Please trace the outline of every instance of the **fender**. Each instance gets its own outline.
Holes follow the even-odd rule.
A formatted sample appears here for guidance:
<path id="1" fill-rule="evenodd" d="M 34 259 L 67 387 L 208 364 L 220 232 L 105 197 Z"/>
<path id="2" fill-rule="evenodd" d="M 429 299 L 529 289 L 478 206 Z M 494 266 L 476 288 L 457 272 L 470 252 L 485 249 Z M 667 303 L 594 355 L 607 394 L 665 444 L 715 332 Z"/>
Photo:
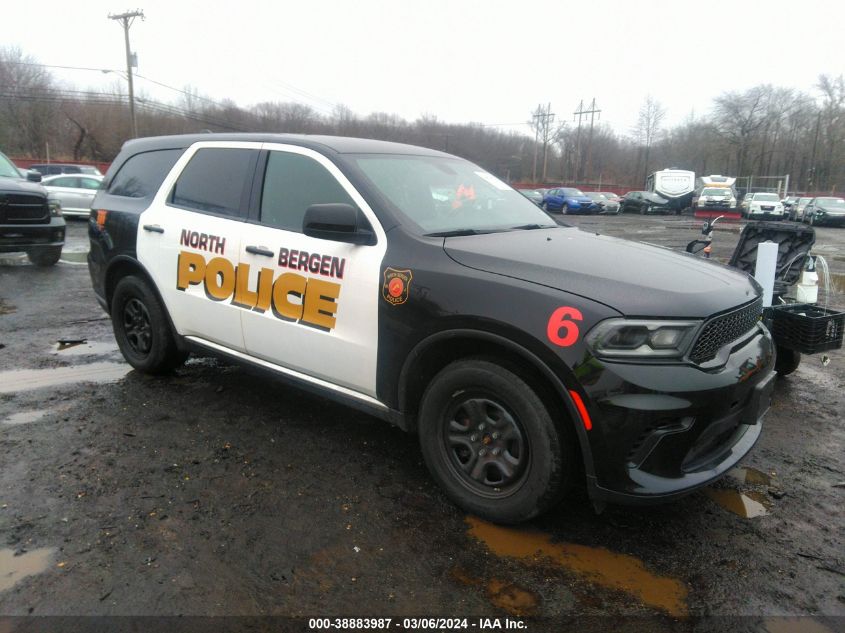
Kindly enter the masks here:
<path id="1" fill-rule="evenodd" d="M 105 271 L 104 278 L 105 308 L 111 318 L 111 297 L 108 292 L 109 285 L 114 269 L 122 265 L 125 265 L 132 268 L 134 272 L 140 273 L 147 283 L 149 288 L 154 294 L 161 305 L 168 322 L 171 331 L 176 341 L 177 347 L 181 350 L 190 349 L 185 340 L 177 330 L 172 320 L 166 303 L 160 293 L 158 288 L 148 270 L 136 259 L 127 255 L 117 255 L 110 260 Z M 116 287 L 117 282 L 113 283 Z"/>
<path id="2" fill-rule="evenodd" d="M 399 411 L 407 412 L 407 386 L 409 382 L 412 368 L 418 359 L 429 346 L 447 339 L 460 337 L 465 338 L 474 338 L 494 343 L 518 355 L 541 373 L 552 385 L 567 407 L 567 412 L 573 422 L 580 447 L 589 491 L 592 498 L 596 480 L 591 449 L 586 429 L 578 422 L 581 418 L 567 388 L 556 373 L 533 352 L 507 338 L 487 331 L 470 329 L 455 329 L 437 332 L 420 341 L 410 352 L 401 370 L 399 378 Z M 573 376 L 571 382 L 577 384 Z"/>

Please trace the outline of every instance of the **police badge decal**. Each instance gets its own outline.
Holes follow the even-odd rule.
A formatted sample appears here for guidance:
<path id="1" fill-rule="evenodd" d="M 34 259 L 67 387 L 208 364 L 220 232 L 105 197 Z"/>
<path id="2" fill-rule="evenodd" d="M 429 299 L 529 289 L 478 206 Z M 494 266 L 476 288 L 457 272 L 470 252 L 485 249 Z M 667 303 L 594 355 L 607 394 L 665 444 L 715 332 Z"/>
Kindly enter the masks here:
<path id="1" fill-rule="evenodd" d="M 409 293 L 409 289 L 413 276 L 411 270 L 401 270 L 388 267 L 384 272 L 384 281 L 382 289 L 383 298 L 389 303 L 393 305 L 400 305 L 407 301 Z"/>

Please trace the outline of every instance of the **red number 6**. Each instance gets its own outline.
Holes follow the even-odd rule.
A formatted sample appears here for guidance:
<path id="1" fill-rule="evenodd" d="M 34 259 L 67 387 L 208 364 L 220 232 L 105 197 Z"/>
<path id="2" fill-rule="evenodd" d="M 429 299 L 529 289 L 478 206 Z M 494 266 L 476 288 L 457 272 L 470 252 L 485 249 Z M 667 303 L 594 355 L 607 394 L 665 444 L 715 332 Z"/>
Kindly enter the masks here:
<path id="1" fill-rule="evenodd" d="M 552 314 L 547 325 L 547 337 L 554 344 L 563 347 L 567 347 L 572 345 L 578 340 L 579 332 L 578 325 L 574 322 L 583 320 L 582 314 L 578 309 L 571 307 L 559 307 Z"/>

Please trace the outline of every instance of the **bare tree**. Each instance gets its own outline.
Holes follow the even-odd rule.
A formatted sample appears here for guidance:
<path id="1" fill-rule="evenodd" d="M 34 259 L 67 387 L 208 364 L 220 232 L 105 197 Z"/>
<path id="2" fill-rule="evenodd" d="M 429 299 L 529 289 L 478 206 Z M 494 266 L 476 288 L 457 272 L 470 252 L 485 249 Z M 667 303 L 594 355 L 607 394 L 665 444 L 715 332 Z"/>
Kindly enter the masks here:
<path id="1" fill-rule="evenodd" d="M 639 111 L 636 125 L 634 129 L 635 139 L 643 148 L 644 155 L 643 168 L 643 182 L 649 173 L 649 161 L 651 148 L 657 137 L 662 122 L 665 117 L 666 111 L 660 103 L 649 94 L 644 101 Z"/>

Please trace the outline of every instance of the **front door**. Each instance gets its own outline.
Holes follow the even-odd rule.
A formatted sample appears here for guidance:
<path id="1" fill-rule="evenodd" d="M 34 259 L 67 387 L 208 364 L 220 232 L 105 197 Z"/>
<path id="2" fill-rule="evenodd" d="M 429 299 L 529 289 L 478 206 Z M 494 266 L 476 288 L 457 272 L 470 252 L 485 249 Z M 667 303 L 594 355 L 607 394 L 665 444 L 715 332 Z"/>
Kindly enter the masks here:
<path id="1" fill-rule="evenodd" d="M 239 259 L 251 292 L 242 316 L 245 346 L 248 354 L 312 378 L 374 397 L 378 333 L 377 313 L 381 287 L 380 270 L 386 247 L 386 237 L 372 210 L 337 167 L 329 159 L 310 149 L 280 144 L 267 144 L 259 168 L 264 170 L 256 218 L 246 225 L 240 247 Z M 377 245 L 356 245 L 305 236 L 302 231 L 304 214 L 309 205 L 325 203 L 349 203 L 360 210 L 362 222 L 368 222 L 377 236 Z"/>

